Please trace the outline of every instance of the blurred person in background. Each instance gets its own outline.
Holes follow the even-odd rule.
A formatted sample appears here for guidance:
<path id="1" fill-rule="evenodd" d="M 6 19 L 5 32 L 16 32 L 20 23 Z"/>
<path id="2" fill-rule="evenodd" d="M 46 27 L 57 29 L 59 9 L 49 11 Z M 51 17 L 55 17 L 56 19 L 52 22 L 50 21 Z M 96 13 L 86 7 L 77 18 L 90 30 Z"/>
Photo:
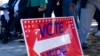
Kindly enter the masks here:
<path id="1" fill-rule="evenodd" d="M 9 34 L 10 31 L 9 28 L 12 23 L 12 22 L 14 18 L 13 14 L 14 14 L 12 5 L 15 0 L 9 0 L 8 3 L 8 5 L 9 17 L 10 18 L 8 22 L 6 21 L 4 15 L 1 16 L 2 28 L 3 26 L 4 30 L 2 33 L 2 42 L 5 43 L 3 44 L 8 43 L 8 37 L 10 36 L 10 32 Z"/>
<path id="2" fill-rule="evenodd" d="M 27 13 L 26 14 L 27 5 L 27 1 L 29 0 L 9 0 L 8 4 L 8 8 L 10 19 L 8 22 L 7 26 L 5 27 L 6 31 L 5 29 L 6 32 L 4 32 L 3 37 L 2 43 L 6 44 L 7 43 L 8 43 L 9 38 L 10 40 L 9 36 L 12 34 L 10 33 L 14 27 L 16 28 L 14 29 L 18 32 L 22 33 L 20 22 L 21 17 L 22 18 L 25 18 Z"/>
<path id="3" fill-rule="evenodd" d="M 28 9 L 28 13 L 27 17 L 30 18 L 42 18 L 43 16 L 44 11 L 46 10 L 47 0 L 28 0 L 28 4 L 27 5 Z"/>
<path id="4" fill-rule="evenodd" d="M 72 0 L 63 0 L 63 6 L 62 4 L 63 10 L 63 15 L 64 17 L 69 16 L 73 16 L 73 13 L 71 9 L 70 10 L 71 3 L 72 5 Z"/>
<path id="5" fill-rule="evenodd" d="M 80 17 L 79 30 L 79 36 L 81 43 L 83 49 L 87 49 L 88 47 L 87 41 L 89 30 L 90 32 L 91 24 L 92 20 L 95 13 L 97 7 L 100 11 L 100 0 L 81 0 L 81 10 Z M 74 5 L 77 1 L 78 0 L 76 0 L 75 1 Z"/>
<path id="6" fill-rule="evenodd" d="M 99 36 L 100 38 L 100 10 L 96 9 L 96 11 L 94 17 L 94 18 L 98 24 L 97 31 L 95 34 L 95 36 Z"/>
<path id="7" fill-rule="evenodd" d="M 63 17 L 74 16 L 74 18 L 77 28 L 79 28 L 78 24 L 79 22 L 78 23 L 79 17 L 78 19 L 79 13 L 78 15 L 79 10 L 80 0 L 78 2 L 73 0 L 63 0 L 63 6 L 62 4 L 63 12 Z M 73 2 L 75 2 L 75 5 L 73 5 Z"/>
<path id="8" fill-rule="evenodd" d="M 45 17 L 51 17 L 52 16 L 52 12 L 54 12 L 55 17 L 61 17 L 62 15 L 62 0 L 48 0 L 47 8 L 45 12 Z"/>

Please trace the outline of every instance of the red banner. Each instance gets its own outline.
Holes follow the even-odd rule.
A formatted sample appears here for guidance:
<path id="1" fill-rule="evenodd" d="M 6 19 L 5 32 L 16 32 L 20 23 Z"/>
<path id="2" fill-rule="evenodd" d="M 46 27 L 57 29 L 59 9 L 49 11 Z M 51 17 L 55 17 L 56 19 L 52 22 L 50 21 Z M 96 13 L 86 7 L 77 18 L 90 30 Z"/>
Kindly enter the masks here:
<path id="1" fill-rule="evenodd" d="M 76 28 L 74 21 L 74 18 L 72 17 L 61 17 L 63 18 L 59 17 L 61 18 L 48 18 L 42 19 L 44 18 L 36 19 L 38 18 L 34 19 L 22 19 L 21 22 L 24 35 L 24 37 L 25 41 L 28 54 L 28 56 L 83 56 L 83 54 L 80 44 Z"/>

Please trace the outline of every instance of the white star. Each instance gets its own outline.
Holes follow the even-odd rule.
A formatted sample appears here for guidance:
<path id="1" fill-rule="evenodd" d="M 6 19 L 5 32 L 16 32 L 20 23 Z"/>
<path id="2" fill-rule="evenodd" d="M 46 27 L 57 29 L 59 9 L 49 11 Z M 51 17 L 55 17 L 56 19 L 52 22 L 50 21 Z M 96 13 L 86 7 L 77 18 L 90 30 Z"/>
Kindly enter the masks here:
<path id="1" fill-rule="evenodd" d="M 34 27 L 34 25 L 31 26 Z"/>
<path id="2" fill-rule="evenodd" d="M 27 28 L 26 24 L 24 27 Z"/>
<path id="3" fill-rule="evenodd" d="M 67 22 L 70 23 L 70 22 L 71 21 Z"/>
<path id="4" fill-rule="evenodd" d="M 41 20 L 38 21 L 41 22 Z"/>
<path id="5" fill-rule="evenodd" d="M 28 35 L 25 36 L 28 37 Z"/>
<path id="6" fill-rule="evenodd" d="M 45 21 L 47 22 L 49 20 L 46 19 Z"/>
<path id="7" fill-rule="evenodd" d="M 73 24 L 70 25 L 75 26 Z"/>
<path id="8" fill-rule="evenodd" d="M 70 26 L 72 25 L 67 25 Z"/>
<path id="9" fill-rule="evenodd" d="M 27 29 L 25 32 L 27 33 Z"/>
<path id="10" fill-rule="evenodd" d="M 30 30 L 27 31 L 30 32 Z"/>
<path id="11" fill-rule="evenodd" d="M 28 29 L 29 28 L 32 26 L 28 25 Z"/>
<path id="12" fill-rule="evenodd" d="M 25 24 L 28 22 L 24 21 Z"/>
<path id="13" fill-rule="evenodd" d="M 27 22 L 30 23 L 30 21 Z"/>
<path id="14" fill-rule="evenodd" d="M 74 29 L 74 27 L 71 28 Z"/>
<path id="15" fill-rule="evenodd" d="M 34 23 L 34 21 L 31 22 Z"/>
<path id="16" fill-rule="evenodd" d="M 37 23 L 37 19 L 35 22 Z"/>
<path id="17" fill-rule="evenodd" d="M 36 30 L 35 34 L 36 36 L 38 32 Z"/>
<path id="18" fill-rule="evenodd" d="M 71 23 L 73 22 L 72 20 Z"/>
<path id="19" fill-rule="evenodd" d="M 49 18 L 49 23 L 51 21 Z"/>
<path id="20" fill-rule="evenodd" d="M 44 22 L 44 20 L 41 21 Z"/>

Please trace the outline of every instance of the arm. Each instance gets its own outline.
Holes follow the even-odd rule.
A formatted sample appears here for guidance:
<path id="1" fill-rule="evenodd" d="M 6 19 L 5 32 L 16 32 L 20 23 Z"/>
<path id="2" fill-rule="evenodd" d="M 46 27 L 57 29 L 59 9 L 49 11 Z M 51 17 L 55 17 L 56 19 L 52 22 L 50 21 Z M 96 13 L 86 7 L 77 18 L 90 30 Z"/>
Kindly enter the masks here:
<path id="1" fill-rule="evenodd" d="M 29 0 L 20 0 L 19 4 L 19 8 L 18 11 L 17 10 L 14 14 L 14 18 L 15 17 L 20 14 L 25 12 L 27 8 L 27 1 Z"/>
<path id="2" fill-rule="evenodd" d="M 48 2 L 47 0 L 40 0 L 40 8 L 37 10 L 41 11 L 45 11 L 46 7 L 46 6 Z"/>

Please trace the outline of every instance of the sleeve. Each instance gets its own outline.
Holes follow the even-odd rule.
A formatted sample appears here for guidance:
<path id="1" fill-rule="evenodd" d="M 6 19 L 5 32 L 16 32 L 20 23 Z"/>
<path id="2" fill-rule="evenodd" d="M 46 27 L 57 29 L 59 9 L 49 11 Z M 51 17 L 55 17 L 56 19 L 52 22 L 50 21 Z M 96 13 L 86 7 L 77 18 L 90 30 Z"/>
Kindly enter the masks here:
<path id="1" fill-rule="evenodd" d="M 47 4 L 49 2 L 46 0 L 40 0 L 40 6 L 43 6 Z"/>
<path id="2" fill-rule="evenodd" d="M 18 11 L 19 13 L 24 12 L 25 12 L 25 11 L 27 8 L 27 4 L 28 0 L 21 0 L 20 5 L 19 3 L 20 6 L 19 7 L 20 9 Z"/>

